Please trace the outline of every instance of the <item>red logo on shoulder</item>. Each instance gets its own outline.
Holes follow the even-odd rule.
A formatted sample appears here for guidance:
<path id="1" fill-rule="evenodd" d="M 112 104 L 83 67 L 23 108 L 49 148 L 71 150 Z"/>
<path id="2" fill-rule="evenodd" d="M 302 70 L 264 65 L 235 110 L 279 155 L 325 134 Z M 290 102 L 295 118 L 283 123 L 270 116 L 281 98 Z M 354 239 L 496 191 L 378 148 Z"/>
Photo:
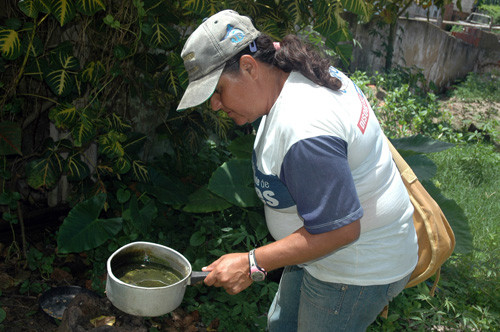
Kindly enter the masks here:
<path id="1" fill-rule="evenodd" d="M 360 130 L 361 130 L 362 134 L 364 134 L 367 126 L 368 125 L 369 113 L 369 107 L 368 103 L 366 99 L 361 91 L 357 86 L 355 86 L 357 91 L 358 96 L 361 103 L 361 112 L 359 120 L 357 125 Z"/>

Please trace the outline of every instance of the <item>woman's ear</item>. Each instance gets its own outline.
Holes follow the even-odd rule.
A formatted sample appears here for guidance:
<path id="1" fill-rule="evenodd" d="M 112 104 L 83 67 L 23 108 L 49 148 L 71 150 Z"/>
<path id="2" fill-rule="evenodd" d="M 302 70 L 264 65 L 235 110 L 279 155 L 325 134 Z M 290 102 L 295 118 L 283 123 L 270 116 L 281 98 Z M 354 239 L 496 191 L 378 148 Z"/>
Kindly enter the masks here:
<path id="1" fill-rule="evenodd" d="M 243 73 L 248 74 L 253 78 L 256 79 L 258 76 L 259 65 L 257 61 L 250 55 L 246 54 L 246 55 L 241 56 L 239 64 L 240 68 L 240 69 Z"/>

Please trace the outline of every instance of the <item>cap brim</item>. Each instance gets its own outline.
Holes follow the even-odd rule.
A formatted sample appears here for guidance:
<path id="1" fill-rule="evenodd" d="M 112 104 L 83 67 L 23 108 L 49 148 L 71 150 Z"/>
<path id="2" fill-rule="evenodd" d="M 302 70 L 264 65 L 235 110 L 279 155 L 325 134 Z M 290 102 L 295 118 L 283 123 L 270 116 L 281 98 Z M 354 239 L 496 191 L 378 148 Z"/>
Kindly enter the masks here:
<path id="1" fill-rule="evenodd" d="M 196 106 L 201 104 L 211 97 L 216 87 L 220 77 L 224 69 L 224 65 L 219 68 L 215 70 L 201 78 L 195 81 L 190 82 L 177 108 L 177 111 L 183 110 L 192 107 Z"/>

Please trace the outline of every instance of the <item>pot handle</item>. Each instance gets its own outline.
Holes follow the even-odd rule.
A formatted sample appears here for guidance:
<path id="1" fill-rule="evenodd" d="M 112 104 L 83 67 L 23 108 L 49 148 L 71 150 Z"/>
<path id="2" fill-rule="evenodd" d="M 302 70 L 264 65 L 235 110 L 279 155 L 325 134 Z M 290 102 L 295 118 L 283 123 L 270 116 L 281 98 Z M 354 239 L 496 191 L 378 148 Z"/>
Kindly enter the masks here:
<path id="1" fill-rule="evenodd" d="M 198 271 L 192 271 L 191 276 L 189 280 L 188 285 L 193 285 L 199 282 L 202 282 L 210 272 Z"/>

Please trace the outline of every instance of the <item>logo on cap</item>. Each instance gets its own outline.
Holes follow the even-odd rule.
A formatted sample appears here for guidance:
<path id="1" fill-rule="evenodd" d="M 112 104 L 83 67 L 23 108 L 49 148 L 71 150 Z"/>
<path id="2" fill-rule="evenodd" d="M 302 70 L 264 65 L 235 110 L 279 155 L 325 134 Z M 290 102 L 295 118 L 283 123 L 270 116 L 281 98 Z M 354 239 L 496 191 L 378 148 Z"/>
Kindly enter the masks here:
<path id="1" fill-rule="evenodd" d="M 222 39 L 225 40 L 226 38 L 230 38 L 231 42 L 235 43 L 239 43 L 240 42 L 244 39 L 245 35 L 243 31 L 232 26 L 228 24 L 227 27 L 227 31 L 225 37 Z"/>

